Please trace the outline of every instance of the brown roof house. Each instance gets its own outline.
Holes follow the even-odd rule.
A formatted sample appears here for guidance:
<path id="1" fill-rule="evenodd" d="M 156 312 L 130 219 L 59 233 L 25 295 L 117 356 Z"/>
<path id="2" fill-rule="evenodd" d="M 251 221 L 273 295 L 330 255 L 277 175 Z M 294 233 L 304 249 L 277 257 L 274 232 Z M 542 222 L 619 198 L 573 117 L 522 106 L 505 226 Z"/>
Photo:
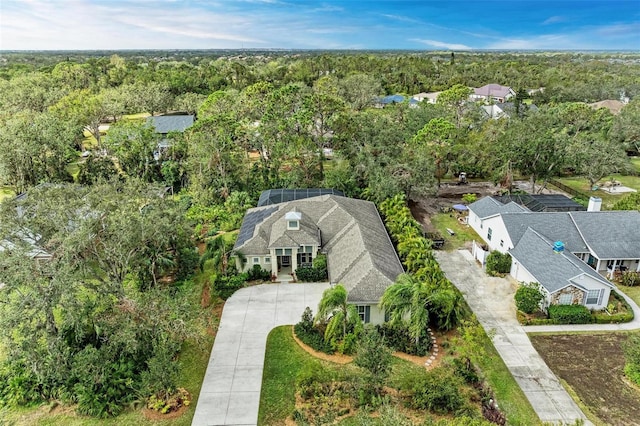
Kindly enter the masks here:
<path id="1" fill-rule="evenodd" d="M 257 264 L 276 275 L 280 281 L 292 280 L 291 275 L 299 266 L 310 265 L 319 252 L 326 254 L 329 280 L 332 284 L 341 284 L 348 290 L 348 303 L 356 305 L 363 321 L 378 324 L 384 322 L 384 313 L 377 305 L 387 287 L 393 284 L 398 275 L 404 272 L 400 261 L 374 204 L 370 202 L 336 195 L 322 195 L 314 197 L 268 205 L 249 209 L 245 215 L 234 250 L 241 255 L 236 257 L 237 269 L 245 271 Z"/>

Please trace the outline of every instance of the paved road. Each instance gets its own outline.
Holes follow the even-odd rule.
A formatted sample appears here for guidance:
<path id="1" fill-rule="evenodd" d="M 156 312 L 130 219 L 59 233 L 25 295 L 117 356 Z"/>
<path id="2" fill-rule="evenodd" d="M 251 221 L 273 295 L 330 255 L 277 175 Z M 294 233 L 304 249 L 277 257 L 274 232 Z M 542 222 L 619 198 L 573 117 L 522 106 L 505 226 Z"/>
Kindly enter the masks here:
<path id="1" fill-rule="evenodd" d="M 506 279 L 488 277 L 475 262 L 471 254 L 466 249 L 452 252 L 437 251 L 436 257 L 447 277 L 460 289 L 471 308 L 486 331 L 495 330 L 493 343 L 501 357 L 530 402 L 542 422 L 573 424 L 576 419 L 582 419 L 585 425 L 591 425 L 584 414 L 562 386 L 532 345 L 523 327 L 517 322 L 513 296 L 516 286 Z"/>
<path id="2" fill-rule="evenodd" d="M 298 323 L 305 307 L 310 306 L 315 313 L 323 291 L 330 286 L 326 284 L 267 284 L 241 289 L 226 301 L 193 419 L 192 426 L 233 425 L 257 425 L 263 368 L 267 337 L 270 331 L 277 326 Z"/>

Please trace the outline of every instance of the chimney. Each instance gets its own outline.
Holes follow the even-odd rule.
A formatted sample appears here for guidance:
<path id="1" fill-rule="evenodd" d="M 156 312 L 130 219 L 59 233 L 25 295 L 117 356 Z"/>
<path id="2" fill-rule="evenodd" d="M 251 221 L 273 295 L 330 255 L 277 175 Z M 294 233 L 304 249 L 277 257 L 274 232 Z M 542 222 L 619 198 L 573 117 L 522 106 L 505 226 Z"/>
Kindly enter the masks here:
<path id="1" fill-rule="evenodd" d="M 601 198 L 592 196 L 593 197 L 590 197 L 587 209 L 587 211 L 592 211 L 596 212 L 601 210 L 601 206 L 602 202 Z"/>

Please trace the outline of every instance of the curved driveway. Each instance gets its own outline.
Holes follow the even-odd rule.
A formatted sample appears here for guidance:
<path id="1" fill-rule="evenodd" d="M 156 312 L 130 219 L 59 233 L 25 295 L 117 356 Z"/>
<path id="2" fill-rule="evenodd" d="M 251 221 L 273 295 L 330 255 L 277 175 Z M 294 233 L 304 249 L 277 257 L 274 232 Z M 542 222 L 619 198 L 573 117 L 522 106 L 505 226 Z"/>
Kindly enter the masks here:
<path id="1" fill-rule="evenodd" d="M 315 312 L 324 290 L 329 287 L 329 283 L 315 283 L 311 284 L 265 284 L 241 289 L 235 293 L 226 301 L 192 422 L 193 426 L 232 425 L 257 425 L 259 404 L 267 336 L 271 330 L 277 326 L 298 323 L 304 310 L 308 305 Z"/>

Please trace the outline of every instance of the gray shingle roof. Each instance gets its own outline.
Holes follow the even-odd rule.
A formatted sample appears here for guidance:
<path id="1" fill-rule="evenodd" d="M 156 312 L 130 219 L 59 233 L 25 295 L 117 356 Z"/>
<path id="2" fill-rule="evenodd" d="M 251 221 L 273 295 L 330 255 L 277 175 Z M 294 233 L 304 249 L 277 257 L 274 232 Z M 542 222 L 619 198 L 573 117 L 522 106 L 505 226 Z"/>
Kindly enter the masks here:
<path id="1" fill-rule="evenodd" d="M 174 131 L 182 132 L 194 124 L 194 115 L 167 115 L 165 116 L 153 116 L 147 118 L 147 123 L 153 126 L 157 133 L 164 134 Z"/>
<path id="2" fill-rule="evenodd" d="M 469 205 L 469 209 L 475 213 L 478 217 L 482 219 L 502 213 L 510 213 L 527 212 L 527 209 L 513 202 L 511 202 L 504 204 L 492 197 L 485 197 Z"/>
<path id="3" fill-rule="evenodd" d="M 529 227 L 524 233 L 515 247 L 509 251 L 512 256 L 537 279 L 540 284 L 551 293 L 555 292 L 571 284 L 579 285 L 579 275 L 586 275 L 609 287 L 613 286 L 591 268 L 567 250 L 561 253 L 554 253 L 553 248 L 553 243 Z"/>
<path id="4" fill-rule="evenodd" d="M 284 215 L 294 209 L 302 213 L 303 221 L 308 221 L 320 229 L 321 239 L 321 250 L 327 253 L 329 276 L 330 281 L 343 284 L 349 293 L 348 300 L 352 303 L 364 302 L 377 303 L 387 287 L 392 284 L 403 269 L 374 204 L 370 202 L 333 195 L 325 195 L 272 205 L 268 209 L 275 209 L 252 226 L 246 226 L 243 220 L 241 235 L 246 235 L 250 228 L 252 237 L 245 239 L 239 237 L 234 248 L 247 256 L 268 254 L 272 233 L 287 236 L 294 231 L 282 232 L 280 227 L 286 227 Z M 265 206 L 247 210 L 245 221 L 254 221 L 256 212 L 263 216 Z M 301 235 L 306 234 L 310 236 L 307 231 L 300 231 Z"/>
<path id="5" fill-rule="evenodd" d="M 503 98 L 510 93 L 510 87 L 497 84 L 488 84 L 479 88 L 474 88 L 474 94 L 480 96 L 487 96 L 498 97 Z"/>
<path id="6" fill-rule="evenodd" d="M 583 239 L 570 216 L 570 212 L 528 212 L 526 213 L 508 213 L 502 214 L 502 219 L 508 232 L 514 246 L 518 245 L 520 240 L 528 228 L 532 228 L 551 241 L 562 241 L 567 249 L 574 253 L 584 253 L 589 251 Z"/>
<path id="7" fill-rule="evenodd" d="M 640 211 L 601 211 L 599 212 L 570 212 L 571 216 L 586 243 L 599 259 L 640 259 Z"/>

